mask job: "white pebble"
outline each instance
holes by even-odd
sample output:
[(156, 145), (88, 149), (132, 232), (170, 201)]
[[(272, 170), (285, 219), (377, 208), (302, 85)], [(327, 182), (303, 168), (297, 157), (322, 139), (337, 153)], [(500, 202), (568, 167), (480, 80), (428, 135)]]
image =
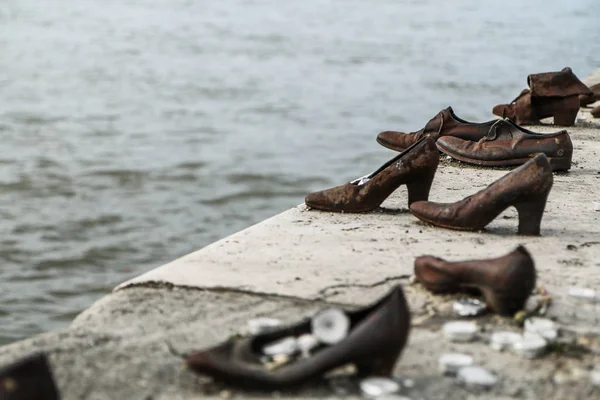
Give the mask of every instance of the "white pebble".
[(594, 289), (588, 288), (574, 287), (570, 287), (568, 293), (569, 296), (581, 299), (593, 301), (596, 299), (596, 292)]
[(443, 354), (439, 359), (438, 363), (440, 372), (445, 375), (455, 375), (461, 368), (473, 365), (474, 362), (472, 357), (465, 354), (455, 353), (449, 353), (447, 354)]
[(594, 206), (594, 211), (600, 211), (600, 201), (597, 201), (593, 202)]
[(453, 302), (453, 312), (462, 317), (470, 317), (479, 315), (485, 312), (487, 307), (484, 303), (479, 300), (475, 299), (460, 299)]
[(363, 379), (360, 383), (360, 388), (362, 392), (365, 396), (373, 398), (375, 397), (380, 398), (380, 396), (391, 394), (399, 391), (400, 387), (399, 383), (391, 379), (384, 377), (368, 377), (370, 378)]
[(298, 351), (298, 346), (296, 338), (292, 337), (287, 337), (280, 340), (272, 342), (269, 344), (263, 347), (263, 354), (272, 356), (279, 355), (292, 355)]
[(494, 349), (498, 351), (502, 351), (508, 348), (512, 348), (514, 344), (522, 338), (521, 334), (515, 332), (505, 331), (500, 331), (498, 332), (494, 332), (491, 337), (490, 342), (490, 346)]
[(466, 385), (466, 386), (476, 388), (487, 388), (491, 387), (497, 383), (497, 378), (487, 370), (481, 367), (477, 366), (469, 366), (460, 369), (457, 374), (458, 380)]
[(472, 322), (464, 321), (454, 321), (445, 323), (443, 327), (443, 331), (444, 335), (448, 340), (456, 342), (466, 342), (471, 341), (475, 338), (475, 334), (478, 332), (478, 328), (476, 324)]
[(330, 308), (320, 312), (312, 318), (311, 325), (312, 333), (316, 338), (319, 341), (326, 344), (335, 344), (346, 338), (348, 334), (350, 326), (350, 321), (347, 315), (342, 310), (335, 308)]
[(599, 387), (600, 387), (600, 364), (599, 364), (595, 366), (595, 367), (590, 373), (590, 378), (592, 385)]
[(527, 333), (522, 336), (520, 340), (516, 341), (513, 345), (513, 350), (517, 353), (526, 358), (534, 358), (542, 354), (545, 350), (547, 345), (547, 341), (542, 337), (536, 334), (532, 333)]
[(272, 318), (262, 317), (252, 319), (247, 322), (248, 331), (251, 335), (255, 335), (269, 331), (276, 327), (282, 325), (281, 320)]
[(317, 339), (313, 335), (309, 334), (303, 334), (297, 338), (297, 345), (301, 352), (303, 357), (309, 357), (312, 350), (317, 347), (319, 343)]
[(549, 319), (543, 318), (532, 317), (525, 320), (524, 327), (525, 332), (535, 334), (542, 336), (546, 340), (552, 341), (556, 339), (558, 335), (558, 329), (553, 321)]

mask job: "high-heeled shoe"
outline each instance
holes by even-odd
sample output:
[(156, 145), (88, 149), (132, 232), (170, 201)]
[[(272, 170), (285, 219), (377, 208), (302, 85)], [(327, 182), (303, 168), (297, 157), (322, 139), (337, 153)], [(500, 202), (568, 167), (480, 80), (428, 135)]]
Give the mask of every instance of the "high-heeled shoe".
[(588, 87), (578, 79), (569, 67), (565, 68), (558, 72), (552, 72), (532, 74), (527, 77), (527, 83), (530, 88), (524, 90), (509, 104), (501, 104), (493, 107), (493, 113), (503, 118), (509, 118), (515, 120), (517, 124), (539, 124), (541, 119), (553, 116), (555, 125), (572, 126), (580, 107), (579, 95), (588, 95), (592, 93)]
[(517, 209), (519, 217), (518, 233), (524, 235), (539, 235), (541, 222), (547, 198), (553, 183), (552, 169), (547, 157), (543, 154), (539, 154), (525, 164), (517, 168), (479, 192), (455, 203), (437, 203), (426, 201), (415, 202), (410, 207), (410, 211), (421, 220), (440, 227), (459, 230), (481, 230), (509, 206), (513, 206)]
[(46, 357), (43, 353), (37, 353), (26, 357), (10, 365), (0, 369), (0, 399), (7, 400), (60, 400), (59, 392), (54, 381), (50, 366)]
[(535, 288), (536, 276), (534, 262), (528, 251), (522, 246), (518, 246), (514, 251), (499, 258), (453, 262), (448, 262), (440, 258), (429, 256), (423, 256), (415, 258), (414, 269), (417, 280), (427, 289), (434, 293), (452, 293), (461, 292), (470, 293), (474, 289), (483, 295), (486, 305), (494, 312), (501, 315), (511, 315), (522, 309), (531, 292)]
[(402, 151), (425, 136), (429, 136), (436, 142), (440, 137), (449, 136), (457, 137), (466, 140), (477, 141), (486, 136), (489, 130), (496, 120), (489, 121), (482, 123), (474, 123), (458, 118), (451, 107), (442, 110), (427, 123), (424, 128), (418, 131), (410, 133), (406, 133), (394, 131), (386, 131), (379, 133), (376, 139), (378, 143), (387, 148), (397, 151)]
[(195, 372), (210, 376), (230, 386), (259, 390), (271, 390), (288, 388), (300, 385), (320, 377), (325, 373), (337, 367), (352, 363), (356, 366), (358, 375), (389, 375), (406, 343), (410, 327), (410, 314), (401, 288), (398, 284), (390, 293), (371, 306), (347, 313), (350, 320), (350, 330), (348, 336), (339, 343), (326, 347), (322, 345), (309, 358), (301, 358), (270, 372), (262, 367), (260, 350), (266, 345), (280, 339), (292, 336), (297, 336), (311, 332), (310, 319), (293, 326), (247, 338), (230, 340), (213, 348), (189, 355), (186, 359), (188, 367)]
[(351, 212), (355, 213), (371, 211), (377, 207), (395, 190), (402, 184), (407, 184), (409, 204), (421, 200), (427, 200), (435, 172), (439, 162), (439, 153), (433, 140), (428, 137), (424, 137), (371, 174), (343, 185), (312, 193), (306, 197), (305, 202), (308, 207), (315, 209), (334, 212)]

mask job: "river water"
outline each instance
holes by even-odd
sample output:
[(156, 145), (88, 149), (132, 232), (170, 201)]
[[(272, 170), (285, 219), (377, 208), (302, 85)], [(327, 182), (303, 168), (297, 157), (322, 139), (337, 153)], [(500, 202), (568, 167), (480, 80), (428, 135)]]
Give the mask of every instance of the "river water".
[(527, 73), (557, 70), (569, 64), (581, 78), (600, 66), (600, 1), (506, 0), (502, 1), (432, 0), (395, 1), (315, 0), (291, 1), (197, 0), (0, 0), (0, 343), (6, 343), (44, 331), (65, 328), (75, 315), (121, 282), (300, 203), (306, 193), (365, 175), (393, 155), (375, 143), (375, 134), (383, 129), (416, 130), (442, 108), (452, 104), (458, 115), (471, 120), (489, 120), (493, 104), (511, 100), (524, 86)]

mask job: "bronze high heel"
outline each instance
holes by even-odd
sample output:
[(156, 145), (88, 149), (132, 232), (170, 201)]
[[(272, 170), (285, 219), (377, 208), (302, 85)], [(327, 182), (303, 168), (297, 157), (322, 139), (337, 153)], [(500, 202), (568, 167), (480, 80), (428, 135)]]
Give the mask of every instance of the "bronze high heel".
[(371, 211), (377, 207), (395, 190), (402, 184), (406, 184), (408, 189), (408, 199), (409, 205), (416, 201), (427, 200), (435, 172), (439, 162), (439, 153), (433, 140), (428, 137), (424, 137), (371, 174), (343, 185), (312, 193), (306, 197), (305, 202), (308, 207), (315, 209), (334, 212), (351, 212), (355, 213)]
[(310, 319), (293, 326), (247, 338), (230, 340), (213, 348), (189, 355), (186, 359), (188, 367), (195, 372), (208, 375), (231, 386), (259, 390), (273, 390), (294, 387), (320, 377), (325, 373), (337, 367), (351, 363), (356, 366), (359, 375), (389, 375), (407, 340), (410, 327), (410, 314), (401, 287), (398, 285), (387, 295), (374, 304), (359, 310), (347, 312), (350, 322), (350, 330), (348, 336), (337, 344), (327, 347), (321, 345), (310, 358), (302, 358), (269, 372), (262, 366), (260, 350), (267, 344), (286, 337), (297, 336), (311, 332)]
[(510, 206), (516, 207), (519, 214), (519, 222), (518, 233), (524, 235), (539, 235), (541, 222), (547, 198), (553, 183), (552, 169), (547, 157), (543, 154), (539, 154), (525, 164), (517, 168), (479, 192), (460, 201), (453, 203), (436, 203), (427, 201), (415, 202), (410, 207), (410, 211), (418, 218), (433, 225), (450, 229), (475, 231), (483, 229), (487, 225), (503, 211)]
[(473, 288), (482, 294), (488, 307), (496, 313), (502, 315), (511, 315), (522, 309), (536, 282), (536, 274), (534, 262), (528, 251), (523, 246), (519, 246), (512, 252), (504, 256), (492, 259), (451, 262), (432, 256), (422, 256), (415, 259), (414, 270), (416, 278), (427, 289), (435, 293), (448, 293), (463, 292), (470, 293)]

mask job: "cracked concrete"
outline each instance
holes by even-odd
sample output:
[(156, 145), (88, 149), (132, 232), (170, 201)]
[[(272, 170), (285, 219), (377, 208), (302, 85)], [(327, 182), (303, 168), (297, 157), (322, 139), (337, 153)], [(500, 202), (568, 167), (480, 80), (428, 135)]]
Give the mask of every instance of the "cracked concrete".
[[(413, 317), (410, 340), (396, 366), (395, 375), (415, 380), (415, 387), (402, 392), (413, 399), (516, 398), (576, 399), (600, 397), (600, 388), (593, 388), (586, 374), (600, 359), (600, 304), (571, 299), (566, 293), (569, 285), (600, 289), (600, 212), (593, 211), (592, 201), (600, 201), (600, 124), (583, 111), (577, 126), (569, 129), (575, 146), (573, 169), (567, 173), (557, 173), (544, 216), (541, 237), (516, 236), (517, 214), (513, 209), (506, 210), (482, 232), (462, 232), (440, 229), (421, 223), (408, 212), (405, 188), (398, 190), (376, 211), (362, 215), (325, 213), (296, 207), (123, 284), (77, 317), (66, 331), (48, 333), (0, 348), (0, 366), (35, 351), (48, 352), (63, 399), (186, 399), (219, 397), (223, 388), (184, 369), (181, 355), (210, 346), (244, 330), (247, 319), (265, 315), (291, 322), (312, 314), (329, 303), (351, 308), (366, 305), (383, 295), (395, 284), (403, 285)], [(457, 295), (434, 296), (409, 281), (415, 256), (431, 254), (453, 260), (496, 257), (512, 250), (523, 243), (535, 258), (539, 282), (554, 299), (547, 315), (560, 325), (563, 345), (541, 359), (527, 360), (513, 354), (495, 352), (486, 343), (493, 330), (521, 330), (512, 319), (489, 315), (475, 319), (481, 329), (479, 341), (466, 344), (448, 343), (439, 332), (443, 322), (453, 318), (450, 305)], [(431, 194), (431, 200), (455, 201), (473, 193), (507, 173), (505, 169), (477, 169), (442, 157)], [(438, 356), (448, 352), (465, 352), (499, 377), (499, 383), (490, 392), (471, 392), (437, 371)], [(333, 391), (325, 382), (294, 393), (275, 394), (292, 398), (357, 397), (356, 387), (345, 393)], [(271, 394), (244, 394), (233, 391), (235, 398), (270, 398)], [(531, 128), (546, 133), (557, 129), (550, 125)]]

